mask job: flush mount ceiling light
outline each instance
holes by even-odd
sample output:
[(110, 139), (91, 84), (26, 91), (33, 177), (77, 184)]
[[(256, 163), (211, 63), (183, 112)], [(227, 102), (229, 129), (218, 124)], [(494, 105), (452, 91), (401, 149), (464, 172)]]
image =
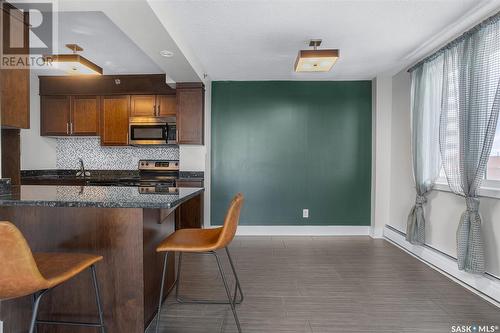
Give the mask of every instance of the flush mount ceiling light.
[(164, 56), (162, 57), (166, 57), (168, 58), (173, 57), (174, 53), (170, 51), (166, 50), (162, 50), (161, 52), (160, 50), (160, 55)]
[(102, 68), (77, 53), (83, 51), (83, 48), (82, 48), (76, 44), (67, 44), (65, 46), (74, 52), (71, 54), (66, 54), (45, 56), (44, 60), (47, 65), (64, 71), (69, 74), (74, 75), (102, 75), (103, 73)]
[(297, 57), (294, 68), (296, 72), (329, 72), (339, 57), (339, 49), (324, 49), (320, 50), (316, 49), (321, 45), (322, 40), (319, 39), (309, 41), (309, 46), (315, 48), (311, 50), (300, 50)]

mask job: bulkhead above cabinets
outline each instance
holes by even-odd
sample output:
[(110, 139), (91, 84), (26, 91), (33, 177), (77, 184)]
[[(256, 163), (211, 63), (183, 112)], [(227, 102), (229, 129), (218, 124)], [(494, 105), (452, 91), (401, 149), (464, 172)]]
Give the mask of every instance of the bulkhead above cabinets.
[(178, 83), (176, 89), (172, 89), (165, 82), (165, 75), (131, 75), (88, 77), (54, 76), (40, 76), (41, 120), (41, 136), (100, 136), (102, 145), (124, 146), (130, 144), (129, 117), (150, 117), (154, 118), (173, 117), (177, 120), (177, 144), (183, 144), (204, 145), (204, 87), (202, 83)]

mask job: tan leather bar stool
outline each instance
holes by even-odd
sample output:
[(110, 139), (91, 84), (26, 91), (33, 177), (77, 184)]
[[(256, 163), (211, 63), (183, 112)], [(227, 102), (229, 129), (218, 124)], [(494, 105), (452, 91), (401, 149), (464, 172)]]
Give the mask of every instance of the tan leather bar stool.
[[(179, 265), (177, 273), (176, 286), (176, 297), (179, 302), (205, 303), (216, 304), (229, 304), (231, 308), (238, 330), (241, 333), (241, 329), (235, 306), (243, 301), (243, 294), (228, 247), (235, 235), (239, 220), (240, 213), (244, 198), (242, 194), (238, 193), (233, 199), (226, 214), (223, 227), (211, 229), (180, 229), (172, 234), (159, 244), (156, 251), (164, 253), (164, 263), (161, 284), (156, 323), (156, 333), (159, 329), (159, 325), (167, 263), (168, 252), (179, 252)], [(192, 300), (188, 301), (183, 300), (178, 297), (178, 287), (180, 279), (181, 264), (182, 252), (211, 254), (215, 256), (220, 274), (225, 288), (228, 300), (227, 302), (221, 301)], [(223, 248), (226, 250), (232, 271), (235, 277), (235, 286), (234, 297), (232, 297), (219, 257), (215, 251)], [(240, 300), (236, 302), (237, 289), (240, 293)]]
[[(33, 295), (33, 310), (29, 332), (34, 333), (37, 324), (64, 325), (74, 325), (100, 328), (101, 333), (105, 333), (105, 328), (95, 268), (94, 264), (104, 258), (100, 256), (87, 254), (69, 253), (32, 253), (30, 247), (20, 231), (10, 222), (0, 221), (0, 300), (3, 300)], [(42, 297), (49, 291), (82, 272), (90, 266), (99, 318), (99, 323), (90, 323), (59, 321), (37, 321), (38, 308)]]

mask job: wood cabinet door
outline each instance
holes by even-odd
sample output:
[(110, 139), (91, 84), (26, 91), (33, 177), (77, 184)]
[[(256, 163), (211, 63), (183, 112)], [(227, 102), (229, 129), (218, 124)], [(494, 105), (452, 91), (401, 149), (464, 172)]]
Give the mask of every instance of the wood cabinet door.
[[(176, 210), (176, 229), (191, 228), (203, 228), (203, 223), (204, 207), (203, 192), (201, 194), (185, 202), (179, 207)], [(203, 181), (195, 180), (179, 180), (175, 183), (177, 187), (203, 187)]]
[(176, 104), (176, 95), (157, 95), (156, 103), (157, 105), (157, 115), (163, 117), (172, 116), (176, 116), (177, 111)]
[(177, 121), (178, 137), (177, 139), (179, 144), (195, 144), (202, 145), (204, 138), (203, 121), (204, 117), (203, 113), (204, 105), (204, 91), (202, 87), (196, 88), (177, 89), (176, 95), (177, 99)]
[[(24, 68), (3, 69), (0, 71), (1, 101), (1, 124), (3, 127), (16, 128), (30, 128), (30, 106), (29, 102), (30, 98), (30, 71), (28, 66)], [(29, 17), (27, 13), (17, 10), (10, 4), (4, 3), (3, 8), (1, 12), (3, 24), (2, 29), (3, 37), (3, 50), (6, 55), (13, 54), (15, 59), (17, 59), (16, 55), (29, 55)]]
[(130, 104), (130, 100), (129, 96), (105, 96), (101, 97), (101, 106), (100, 110), (101, 118), (101, 128), (100, 132), (101, 138), (101, 145), (128, 145), (128, 123)]
[(70, 96), (41, 96), (41, 136), (65, 136), (70, 135), (70, 130), (69, 126), (70, 122)]
[(99, 98), (96, 96), (75, 96), (71, 98), (72, 100), (70, 130), (70, 135), (95, 136), (99, 135)]
[(131, 95), (131, 116), (135, 117), (136, 116), (156, 116), (156, 95)]

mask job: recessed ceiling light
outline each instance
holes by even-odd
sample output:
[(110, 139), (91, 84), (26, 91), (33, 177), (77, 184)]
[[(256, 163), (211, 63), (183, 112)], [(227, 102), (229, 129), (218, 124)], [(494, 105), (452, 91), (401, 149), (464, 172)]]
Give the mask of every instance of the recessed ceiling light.
[(160, 54), (164, 57), (168, 57), (167, 58), (173, 57), (174, 53), (170, 51), (166, 50), (162, 50), (161, 52), (160, 50)]
[(318, 50), (317, 47), (321, 45), (321, 40), (311, 40), (308, 45), (315, 48), (312, 50), (300, 50), (297, 57), (294, 68), (296, 72), (328, 72), (333, 66), (337, 60), (339, 56), (339, 49), (328, 49)]

